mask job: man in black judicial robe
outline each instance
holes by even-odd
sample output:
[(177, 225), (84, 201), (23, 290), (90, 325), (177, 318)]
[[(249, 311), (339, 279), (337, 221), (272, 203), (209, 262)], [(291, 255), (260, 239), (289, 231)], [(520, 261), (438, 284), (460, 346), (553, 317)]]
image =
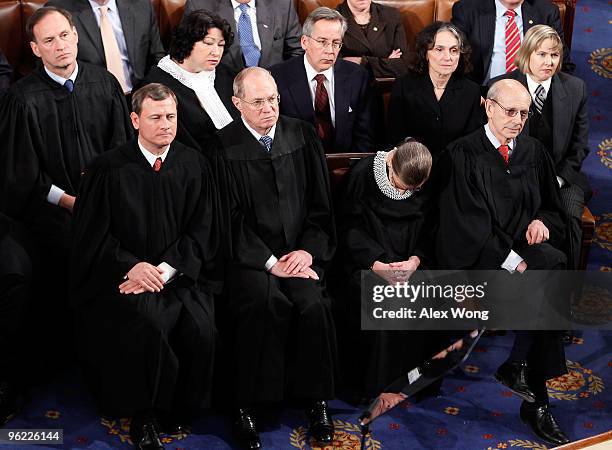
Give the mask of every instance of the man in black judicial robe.
[(27, 28), (33, 53), (42, 59), (42, 65), (32, 73), (12, 85), (0, 110), (0, 130), (3, 162), (0, 166), (0, 211), (23, 222), (28, 227), (51, 260), (65, 270), (69, 252), (71, 211), (78, 191), (81, 175), (88, 163), (97, 155), (131, 138), (133, 134), (128, 118), (129, 113), (120, 86), (114, 77), (104, 69), (76, 62), (78, 37), (68, 12), (45, 6), (36, 11), (29, 19)]
[(80, 357), (88, 380), (102, 412), (107, 415), (132, 417), (130, 432), (133, 443), (141, 448), (160, 448), (158, 420), (164, 432), (185, 431), (185, 423), (201, 407), (207, 405), (211, 383), (215, 332), (212, 293), (215, 288), (214, 266), (219, 240), (217, 220), (217, 193), (210, 168), (205, 158), (195, 150), (173, 141), (176, 133), (176, 98), (170, 89), (160, 84), (149, 84), (134, 93), (132, 121), (139, 134), (138, 138), (99, 156), (87, 171), (75, 209), (71, 288), (72, 299), (77, 311), (77, 331)]
[[(510, 274), (535, 269), (564, 269), (567, 257), (558, 249), (563, 247), (564, 231), (563, 213), (553, 164), (541, 142), (527, 136), (519, 136), (529, 114), (531, 95), (517, 80), (502, 80), (494, 84), (489, 91), (485, 105), (488, 121), (484, 128), (450, 144), (451, 176), (447, 186), (440, 198), (440, 226), (436, 245), (438, 262), (441, 268), (456, 269), (506, 269)], [(495, 377), (524, 400), (521, 406), (521, 417), (540, 438), (556, 445), (567, 443), (568, 439), (555, 421), (549, 408), (546, 380), (564, 374), (567, 370), (561, 332), (555, 331), (517, 331), (513, 348), (507, 361), (497, 370)]]
[[(252, 67), (243, 70), (236, 78), (233, 102), (241, 113), (241, 119), (234, 121), (219, 132), (219, 143), (226, 163), (227, 177), (219, 190), (232, 194), (232, 260), (227, 273), (228, 307), (232, 327), (234, 404), (238, 409), (234, 424), (238, 437), (246, 448), (261, 447), (251, 412), (247, 408), (263, 402), (282, 401), (287, 395), (306, 401), (311, 433), (316, 440), (329, 444), (333, 437), (333, 426), (325, 401), (334, 397), (334, 378), (336, 359), (335, 331), (329, 298), (322, 283), (326, 265), (330, 262), (336, 246), (335, 229), (332, 214), (328, 174), (322, 146), (313, 127), (305, 122), (278, 115), (278, 92), (273, 77), (264, 69)], [(286, 347), (290, 337), (293, 345)]]

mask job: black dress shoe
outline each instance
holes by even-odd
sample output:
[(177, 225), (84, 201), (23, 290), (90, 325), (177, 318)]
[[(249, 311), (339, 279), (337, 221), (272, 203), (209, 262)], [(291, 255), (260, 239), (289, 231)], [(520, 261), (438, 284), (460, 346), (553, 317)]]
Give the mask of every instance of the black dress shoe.
[(163, 450), (164, 447), (160, 439), (159, 425), (153, 416), (141, 416), (135, 415), (132, 419), (130, 426), (130, 436), (133, 444), (136, 449), (145, 450)]
[(535, 395), (528, 385), (527, 378), (527, 374), (528, 368), (526, 362), (522, 361), (518, 361), (516, 362), (506, 362), (502, 364), (494, 375), (494, 378), (499, 382), (503, 384), (523, 400), (531, 403), (535, 402)]
[(523, 402), (520, 411), (520, 416), (523, 421), (528, 424), (536, 435), (547, 442), (556, 446), (559, 446), (571, 442), (560, 428), (553, 416), (548, 405), (541, 405), (539, 406), (525, 402)]
[(322, 400), (313, 402), (313, 403), (310, 407), (306, 409), (306, 414), (309, 420), (309, 432), (313, 439), (319, 443), (328, 444), (332, 443), (334, 435), (334, 426), (329, 413), (326, 401)]
[(2, 426), (14, 417), (18, 412), (17, 395), (15, 390), (13, 386), (5, 381), (0, 381), (0, 426)]
[(236, 410), (233, 420), (233, 431), (242, 448), (250, 450), (256, 450), (262, 448), (255, 422), (252, 414), (247, 408), (240, 408)]

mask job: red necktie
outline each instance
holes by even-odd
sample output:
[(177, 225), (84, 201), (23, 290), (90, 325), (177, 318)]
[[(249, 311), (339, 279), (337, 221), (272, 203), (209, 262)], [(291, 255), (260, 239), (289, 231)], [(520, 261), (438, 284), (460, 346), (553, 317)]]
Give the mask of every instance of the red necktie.
[(322, 141), (326, 153), (329, 153), (332, 149), (334, 131), (331, 116), (328, 93), (325, 87), (324, 82), (326, 78), (322, 73), (315, 76), (317, 83), (315, 94), (315, 121), (318, 134)]
[(509, 157), (509, 146), (507, 145), (501, 145), (498, 149), (499, 152), (502, 156), (506, 164), (508, 163)]
[(162, 161), (161, 157), (158, 157), (155, 161), (153, 167), (153, 168), (155, 172), (159, 172), (161, 168), (162, 162)]
[(508, 9), (505, 14), (508, 18), (505, 28), (506, 59), (506, 73), (510, 72), (516, 69), (514, 62), (515, 57), (521, 44), (519, 30), (515, 19), (516, 13), (513, 9)]

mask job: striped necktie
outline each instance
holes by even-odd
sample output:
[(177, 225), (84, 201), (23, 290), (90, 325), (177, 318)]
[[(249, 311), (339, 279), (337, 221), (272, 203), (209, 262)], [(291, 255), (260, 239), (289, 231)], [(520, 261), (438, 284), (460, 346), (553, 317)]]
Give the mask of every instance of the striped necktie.
[(535, 90), (534, 105), (538, 113), (541, 114), (543, 109), (544, 103), (546, 100), (547, 94), (545, 90), (541, 84), (539, 84)]
[(270, 136), (264, 135), (259, 139), (259, 140), (261, 144), (265, 147), (268, 152), (270, 152), (272, 143), (272, 139)]
[(248, 11), (250, 6), (244, 3), (239, 5), (241, 12), (238, 22), (238, 30), (240, 45), (245, 61), (245, 65), (249, 67), (258, 65), (261, 53), (255, 44), (251, 20)]
[(521, 43), (519, 30), (515, 20), (516, 14), (515, 10), (508, 9), (505, 14), (508, 18), (505, 28), (506, 59), (506, 73), (510, 72), (516, 69), (514, 62), (515, 57)]
[(155, 172), (159, 172), (161, 168), (162, 164), (162, 160), (161, 157), (158, 157), (155, 161), (153, 167), (153, 168)]

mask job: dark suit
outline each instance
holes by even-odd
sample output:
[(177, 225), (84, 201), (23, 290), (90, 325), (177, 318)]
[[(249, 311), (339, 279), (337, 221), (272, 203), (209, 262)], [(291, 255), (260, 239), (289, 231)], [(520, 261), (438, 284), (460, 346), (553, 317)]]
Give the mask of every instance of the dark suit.
[[(563, 73), (553, 75), (550, 91), (547, 96), (546, 104), (550, 101), (551, 105), (545, 105), (544, 110), (550, 110), (551, 132), (551, 142), (544, 142), (554, 163), (556, 174), (567, 182), (561, 190), (562, 202), (569, 221), (570, 239), (570, 255), (569, 268), (575, 268), (579, 258), (581, 237), (581, 220), (584, 203), (591, 197), (592, 191), (586, 175), (581, 170), (582, 163), (589, 153), (588, 140), (588, 118), (586, 85), (582, 79)], [(528, 89), (526, 74), (516, 70), (491, 80), (491, 84), (500, 79), (511, 79), (518, 80)], [(525, 125), (522, 134), (538, 137), (533, 127), (535, 116), (535, 109), (532, 103), (534, 115)]]
[(12, 71), (11, 67), (1, 50), (0, 51), (0, 93), (7, 89), (8, 89), (10, 83)]
[[(361, 67), (353, 63), (338, 59), (334, 66), (334, 94), (335, 120), (333, 153), (350, 152), (365, 152), (372, 151), (375, 147), (373, 114), (372, 113), (372, 97), (370, 93), (370, 80), (367, 72)], [(304, 58), (299, 56), (271, 68), (272, 74), (276, 81), (281, 98), (280, 105), (281, 114), (307, 121), (315, 125), (315, 118), (313, 101), (304, 63)]]
[[(348, 27), (343, 39), (343, 46), (340, 53), (341, 57), (359, 56), (365, 59), (366, 65), (370, 67), (375, 77), (389, 77), (394, 78), (407, 72), (407, 65), (408, 47), (404, 28), (398, 9), (374, 3), (370, 7), (370, 20), (365, 33), (360, 25), (356, 23), (346, 1), (335, 8), (347, 19)], [(388, 59), (389, 54), (396, 49), (400, 49), (404, 53), (401, 58)]]
[[(261, 44), (261, 56), (259, 62), (260, 67), (268, 68), (285, 60), (303, 53), (300, 42), (301, 30), (292, 0), (256, 0), (256, 15), (257, 29)], [(185, 6), (184, 17), (195, 10), (204, 9), (214, 13), (225, 19), (230, 24), (235, 37), (234, 42), (225, 52), (221, 61), (237, 73), (245, 67), (244, 59), (242, 53), (233, 8), (230, 0), (187, 0)]]
[(480, 105), (480, 86), (462, 76), (453, 75), (448, 83), (443, 96), (438, 101), (435, 95), (432, 83), (428, 74), (418, 75), (411, 73), (397, 79), (394, 83), (390, 99), (388, 113), (388, 122), (389, 126), (388, 135), (390, 144), (394, 144), (409, 136), (414, 137), (426, 145), (435, 158), (444, 150), (449, 143), (458, 138), (468, 134), (482, 126), (485, 122), (484, 112)]
[[(496, 12), (494, 0), (460, 0), (452, 6), (452, 22), (465, 33), (472, 47), (471, 59), (474, 67), (470, 77), (479, 84), (484, 84), (488, 74), (492, 56), (494, 41)], [(564, 39), (559, 9), (548, 0), (526, 0), (522, 3), (523, 35), (532, 27), (538, 24), (548, 25), (557, 31), (562, 40)], [(572, 73), (575, 66), (570, 62), (568, 48), (564, 46), (564, 71)]]
[[(150, 0), (116, 0), (123, 32), (125, 38), (131, 69), (133, 74), (132, 83), (135, 90), (145, 77), (151, 66), (155, 65), (165, 54), (160, 38), (158, 27), (151, 4)], [(100, 30), (93, 10), (87, 0), (54, 0), (47, 3), (67, 10), (73, 15), (73, 19), (79, 35), (78, 52), (78, 60), (105, 67), (106, 63)]]

